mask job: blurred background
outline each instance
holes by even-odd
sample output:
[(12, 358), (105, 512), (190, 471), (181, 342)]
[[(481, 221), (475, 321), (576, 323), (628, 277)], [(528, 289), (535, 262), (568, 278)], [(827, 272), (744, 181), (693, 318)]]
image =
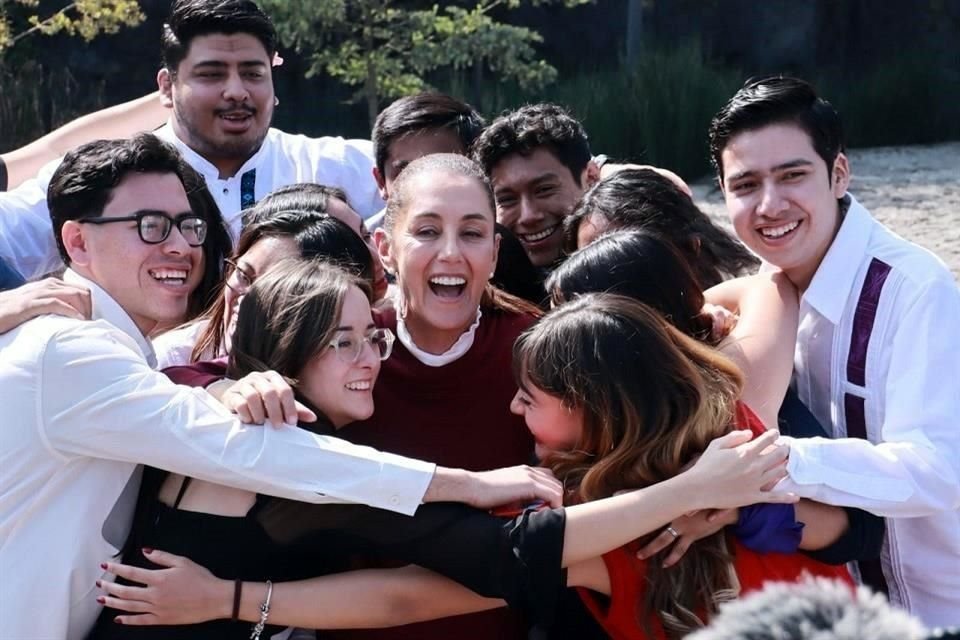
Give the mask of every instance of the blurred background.
[[(550, 101), (564, 104), (585, 123), (594, 150), (618, 159), (644, 162), (666, 167), (692, 179), (709, 172), (705, 135), (710, 118), (747, 77), (778, 72), (795, 74), (812, 81), (843, 114), (851, 147), (929, 143), (960, 139), (960, 0), (614, 0), (535, 2), (485, 1), (486, 18), (539, 33), (543, 41), (531, 41), (535, 57), (556, 70), (539, 89), (493, 71), (484, 59), (428, 70), (421, 78), (430, 86), (468, 100), (488, 117), (527, 102)], [(0, 54), (0, 152), (16, 147), (81, 114), (154, 91), (161, 25), (170, 0), (140, 0), (141, 24), (85, 41), (78, 36), (29, 34)], [(333, 48), (334, 40), (310, 40), (289, 30), (280, 50), (285, 62), (274, 74), (279, 100), (274, 125), (290, 132), (369, 138), (371, 103), (318, 65), (314, 52), (321, 41)], [(372, 0), (266, 0), (269, 13), (293, 16), (338, 2), (346, 25), (359, 19), (349, 11)], [(44, 0), (32, 8), (13, 0), (0, 0), (12, 34), (29, 27), (28, 15), (49, 16), (69, 3)], [(429, 10), (437, 2), (413, 0), (375, 0), (373, 4), (406, 11)], [(459, 22), (465, 22), (478, 0), (439, 3), (439, 16), (452, 8), (463, 8)], [(373, 101), (380, 108), (390, 101), (387, 95)], [(464, 44), (467, 59), (476, 45)]]

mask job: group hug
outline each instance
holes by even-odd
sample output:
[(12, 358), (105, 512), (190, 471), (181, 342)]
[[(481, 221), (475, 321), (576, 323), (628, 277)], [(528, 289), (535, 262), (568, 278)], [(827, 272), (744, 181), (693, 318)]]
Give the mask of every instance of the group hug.
[(175, 0), (162, 34), (159, 96), (72, 127), (71, 150), (21, 181), (24, 168), (8, 160), (0, 177), (0, 367), (0, 639), (260, 638), (327, 639), (792, 638), (860, 616), (866, 638), (916, 638), (960, 623), (960, 291), (940, 259), (886, 229), (853, 197), (840, 115), (808, 82), (783, 75), (747, 81), (718, 112), (704, 133), (735, 236), (700, 210), (682, 178), (662, 168), (614, 162), (591, 148), (585, 128), (559, 105), (529, 104), (487, 122), (469, 105), (439, 92), (402, 97), (379, 113), (370, 141), (304, 137), (271, 128), (278, 38), (270, 19), (251, 0)]

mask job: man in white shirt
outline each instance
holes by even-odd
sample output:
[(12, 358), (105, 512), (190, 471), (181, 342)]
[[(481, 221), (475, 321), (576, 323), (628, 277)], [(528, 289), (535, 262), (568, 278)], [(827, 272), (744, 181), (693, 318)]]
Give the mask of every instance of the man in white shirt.
[(519, 468), (479, 474), (441, 468), (293, 428), (245, 427), (202, 391), (176, 386), (151, 369), (156, 360), (146, 336), (155, 326), (181, 317), (203, 268), (201, 247), (206, 235), (205, 219), (191, 211), (186, 190), (203, 188), (203, 182), (170, 146), (147, 134), (129, 140), (93, 142), (67, 155), (51, 180), (49, 203), (57, 244), (68, 267), (64, 280), (90, 289), (94, 320), (88, 321), (51, 315), (34, 318), (0, 336), (0, 402), (6, 419), (0, 431), (0, 617), (5, 638), (84, 638), (99, 611), (93, 586), (102, 573), (97, 565), (116, 553), (128, 532), (139, 483), (138, 462), (215, 482), (307, 502), (360, 502), (410, 515), (422, 501), (467, 501), (481, 507), (538, 495), (556, 504), (560, 488), (540, 471)]
[(833, 438), (790, 439), (789, 475), (782, 488), (821, 502), (860, 508), (886, 517), (887, 533), (879, 566), (860, 566), (861, 577), (873, 587), (887, 590), (891, 599), (934, 627), (960, 623), (960, 432), (956, 424), (960, 414), (960, 292), (951, 274), (937, 257), (897, 236), (880, 224), (847, 192), (851, 174), (844, 150), (839, 115), (805, 82), (790, 78), (771, 78), (747, 83), (714, 118), (710, 131), (711, 150), (732, 223), (740, 239), (772, 267), (781, 269), (802, 293), (795, 361), (795, 382), (798, 395), (823, 425), (833, 429)]
[[(157, 73), (162, 103), (174, 111), (170, 122), (156, 132), (159, 137), (174, 144), (204, 178), (235, 238), (241, 229), (240, 211), (280, 186), (301, 182), (314, 182), (344, 189), (353, 208), (365, 218), (384, 207), (371, 173), (374, 165), (371, 142), (364, 140), (347, 140), (337, 137), (310, 138), (270, 128), (276, 101), (271, 73), (278, 37), (268, 17), (252, 2), (241, 0), (178, 0), (173, 4), (162, 38), (163, 68)], [(47, 186), (58, 161), (46, 165), (36, 178), (7, 193), (0, 193), (0, 258), (29, 281), (62, 267), (50, 233), (45, 199)]]

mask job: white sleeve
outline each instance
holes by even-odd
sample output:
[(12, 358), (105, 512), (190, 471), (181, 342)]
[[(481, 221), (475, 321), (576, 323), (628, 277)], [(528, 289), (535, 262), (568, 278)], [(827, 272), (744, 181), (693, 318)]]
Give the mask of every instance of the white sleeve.
[(320, 145), (321, 153), (335, 161), (332, 166), (328, 163), (318, 163), (319, 170), (316, 179), (318, 183), (341, 187), (346, 192), (350, 205), (365, 220), (382, 210), (386, 204), (379, 195), (372, 171), (375, 164), (372, 143), (368, 140), (335, 138), (315, 139)]
[(415, 513), (431, 480), (436, 466), (291, 427), (278, 428), (243, 425), (203, 391), (176, 385), (148, 367), (131, 339), (106, 323), (85, 323), (58, 333), (48, 342), (42, 359), (38, 413), (41, 432), (52, 452), (66, 459), (82, 456), (141, 463), (224, 485), (307, 502), (356, 502), (407, 514)]
[(44, 166), (35, 178), (29, 180), (13, 190), (0, 194), (0, 256), (27, 280), (32, 280), (63, 267), (54, 238), (46, 200), (47, 188), (52, 175), (61, 162), (59, 158)]
[(789, 479), (777, 487), (821, 502), (859, 508), (887, 517), (918, 517), (960, 508), (960, 377), (960, 293), (954, 283), (941, 279), (925, 286), (906, 309), (892, 335), (889, 371), (884, 390), (886, 397), (881, 443), (875, 444), (859, 439), (790, 439)]

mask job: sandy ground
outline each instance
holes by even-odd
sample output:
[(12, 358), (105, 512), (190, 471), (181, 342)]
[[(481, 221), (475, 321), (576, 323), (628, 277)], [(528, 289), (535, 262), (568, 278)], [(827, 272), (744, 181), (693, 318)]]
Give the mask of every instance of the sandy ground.
[[(960, 142), (926, 146), (890, 147), (851, 150), (849, 155), (853, 177), (850, 192), (882, 222), (900, 235), (936, 253), (960, 281)], [(708, 180), (693, 185), (696, 200), (703, 210), (720, 219), (729, 227), (721, 194)]]

